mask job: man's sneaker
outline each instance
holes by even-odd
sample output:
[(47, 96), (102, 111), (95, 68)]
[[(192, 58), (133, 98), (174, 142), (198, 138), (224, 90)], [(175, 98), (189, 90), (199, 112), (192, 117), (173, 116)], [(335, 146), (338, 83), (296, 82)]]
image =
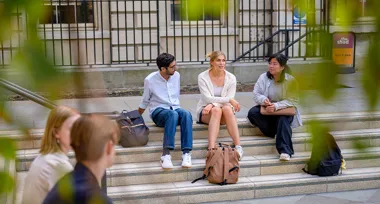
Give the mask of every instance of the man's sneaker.
[(285, 153), (281, 153), (280, 156), (280, 161), (289, 161), (290, 159), (290, 155)]
[(171, 159), (171, 155), (163, 155), (165, 156), (161, 156), (161, 164), (163, 169), (172, 169), (173, 167), (173, 165)]
[(239, 161), (242, 159), (243, 155), (243, 150), (241, 146), (240, 145), (236, 145), (235, 148), (239, 156)]
[(189, 168), (193, 167), (192, 166), (191, 157), (191, 153), (186, 153), (182, 155), (182, 167)]

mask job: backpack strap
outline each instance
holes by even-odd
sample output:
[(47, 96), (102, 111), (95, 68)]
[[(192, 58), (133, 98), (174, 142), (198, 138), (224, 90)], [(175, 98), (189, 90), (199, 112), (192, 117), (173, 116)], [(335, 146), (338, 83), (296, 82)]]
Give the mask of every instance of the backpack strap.
[(221, 185), (227, 184), (227, 179), (229, 175), (228, 162), (229, 164), (229, 154), (231, 150), (231, 147), (229, 146), (225, 146), (224, 149), (224, 166), (223, 177), (223, 181)]

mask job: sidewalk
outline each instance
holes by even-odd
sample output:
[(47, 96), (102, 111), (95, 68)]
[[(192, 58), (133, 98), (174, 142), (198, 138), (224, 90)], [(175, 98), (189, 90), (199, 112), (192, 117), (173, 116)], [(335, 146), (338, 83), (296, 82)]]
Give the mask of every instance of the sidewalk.
[[(304, 102), (300, 108), (301, 116), (307, 114), (326, 113), (349, 112), (368, 112), (366, 99), (360, 88), (342, 88), (337, 90), (337, 93), (334, 99), (328, 102), (324, 102), (318, 97), (316, 91), (307, 91), (305, 95)], [(137, 109), (141, 101), (142, 96), (135, 96), (131, 97), (94, 98), (84, 99), (67, 99), (57, 101), (57, 104), (69, 106), (77, 109), (84, 113), (93, 112), (108, 112)], [(37, 128), (44, 128), (49, 111), (50, 110), (31, 101), (10, 101), (6, 103), (6, 109), (11, 111), (15, 119), (34, 129)], [(249, 110), (253, 105), (253, 93), (249, 92), (240, 92), (235, 95), (237, 100), (241, 105), (241, 111), (235, 114), (237, 118), (245, 118)], [(181, 95), (181, 107), (188, 110), (192, 113), (194, 120), (196, 117), (196, 106), (199, 100), (200, 94), (189, 94), (187, 95)], [(16, 129), (0, 121), (0, 129), (5, 130)], [(143, 115), (146, 122), (152, 122), (147, 111), (145, 111)], [(375, 110), (380, 111), (380, 104)]]

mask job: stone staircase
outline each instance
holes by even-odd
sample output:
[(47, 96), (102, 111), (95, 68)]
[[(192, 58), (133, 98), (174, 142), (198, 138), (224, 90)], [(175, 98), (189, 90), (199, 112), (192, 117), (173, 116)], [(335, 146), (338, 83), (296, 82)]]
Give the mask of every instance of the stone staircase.
[[(201, 176), (205, 165), (205, 158), (207, 146), (207, 125), (193, 124), (194, 139), (192, 155), (193, 161), (193, 167), (189, 169), (180, 168), (181, 153), (178, 149), (172, 152), (174, 169), (166, 171), (161, 168), (159, 161), (162, 149), (162, 141), (163, 129), (151, 125), (150, 141), (147, 146), (142, 147), (128, 148), (117, 147), (117, 153), (115, 165), (107, 170), (108, 195), (117, 203), (194, 203), (258, 198), (304, 194), (343, 191), (376, 188), (380, 188), (380, 112), (375, 113), (349, 113), (306, 115), (302, 117), (306, 126), (294, 129), (293, 140), (295, 153), (290, 162), (280, 162), (275, 147), (275, 140), (263, 136), (259, 130), (250, 126), (245, 119), (238, 119), (241, 138), (241, 143), (244, 149), (244, 157), (241, 163), (241, 171), (238, 184), (222, 186), (210, 184), (206, 180), (197, 182), (193, 184), (190, 181)], [(319, 177), (302, 173), (302, 168), (310, 156), (311, 146), (309, 142), (310, 136), (307, 132), (307, 125), (312, 119), (316, 119), (328, 125), (338, 144), (347, 163), (347, 170), (343, 170), (343, 174), (335, 177)], [(17, 131), (2, 131), (0, 135), (11, 136), (17, 141), (19, 150), (14, 168), (17, 176), (16, 203), (21, 201), (23, 181), (33, 159), (37, 156), (43, 130), (32, 130), (32, 137), (27, 138)], [(218, 141), (232, 143), (225, 127), (222, 125)], [(365, 151), (354, 148), (363, 145), (368, 147)], [(176, 135), (176, 143), (180, 146), (179, 134)], [(70, 152), (70, 157), (74, 164), (74, 155)]]

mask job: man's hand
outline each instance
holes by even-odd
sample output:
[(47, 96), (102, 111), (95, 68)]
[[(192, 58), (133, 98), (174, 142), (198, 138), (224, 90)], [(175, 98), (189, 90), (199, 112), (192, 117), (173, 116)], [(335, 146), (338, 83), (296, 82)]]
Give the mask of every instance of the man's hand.
[(144, 112), (146, 110), (139, 107), (138, 110), (138, 111), (141, 116)]
[(266, 106), (266, 110), (268, 113), (272, 113), (275, 112), (275, 106), (273, 103), (272, 105)]
[(209, 114), (212, 108), (213, 108), (213, 104), (209, 104), (206, 106), (205, 107), (202, 111), (202, 114), (205, 115)]
[(234, 108), (235, 112), (239, 112), (240, 110), (240, 105), (236, 100), (232, 99), (229, 100), (231, 101), (229, 101)]
[(272, 104), (268, 98), (264, 100), (264, 106), (271, 106)]

